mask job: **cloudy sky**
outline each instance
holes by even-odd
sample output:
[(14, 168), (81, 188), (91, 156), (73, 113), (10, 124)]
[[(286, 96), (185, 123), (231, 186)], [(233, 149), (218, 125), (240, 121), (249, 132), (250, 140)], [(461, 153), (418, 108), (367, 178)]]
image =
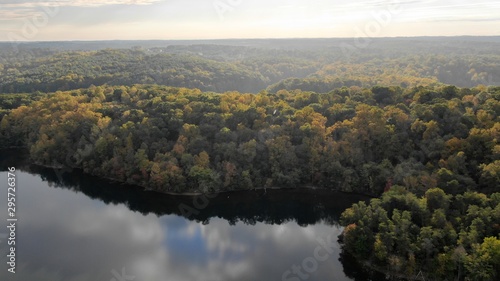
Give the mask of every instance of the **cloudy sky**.
[(500, 35), (500, 0), (479, 0), (475, 1), (459, 0), (321, 0), (312, 1), (302, 0), (0, 0), (0, 41), (17, 40), (29, 41), (50, 40), (97, 40), (120, 39), (203, 39), (226, 38), (267, 38), (348, 37), (369, 36), (373, 37), (404, 36)]

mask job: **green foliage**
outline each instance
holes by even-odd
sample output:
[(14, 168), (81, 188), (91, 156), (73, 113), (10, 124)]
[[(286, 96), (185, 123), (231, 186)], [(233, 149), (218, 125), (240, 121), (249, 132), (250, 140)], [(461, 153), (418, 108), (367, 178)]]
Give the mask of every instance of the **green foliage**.
[(498, 280), (500, 277), (500, 240), (496, 237), (486, 237), (482, 243), (473, 245), (472, 253), (468, 255), (465, 261), (465, 267), (473, 276), (470, 280)]
[[(276, 93), (280, 90), (298, 90), (325, 93), (341, 87), (368, 87), (379, 86), (372, 92), (353, 92), (348, 96), (351, 100), (367, 103), (394, 104), (403, 99), (395, 86), (408, 87), (448, 84), (464, 87), (498, 84), (500, 73), (497, 67), (500, 61), (499, 44), (475, 38), (405, 39), (373, 39), (369, 48), (361, 48), (345, 54), (345, 45), (353, 44), (351, 40), (332, 39), (328, 40), (257, 40), (240, 42), (232, 41), (238, 46), (225, 46), (218, 42), (202, 45), (183, 45), (181, 41), (164, 48), (166, 43), (157, 42), (158, 47), (132, 48), (125, 43), (115, 42), (101, 43), (113, 48), (103, 49), (102, 45), (93, 48), (83, 43), (28, 43), (18, 47), (16, 52), (9, 45), (0, 44), (0, 93), (28, 93), (37, 91), (50, 92), (106, 85), (156, 84), (221, 92), (233, 90), (256, 93), (267, 87), (269, 92)], [(431, 91), (419, 91), (417, 101), (426, 103), (440, 97), (448, 100), (459, 94), (460, 89), (447, 85), (442, 93)], [(116, 91), (117, 97), (123, 98), (123, 103), (128, 101), (127, 93), (122, 96)], [(143, 45), (149, 42), (135, 42)]]
[[(256, 95), (231, 92), (221, 94), (183, 88), (135, 85), (135, 86), (95, 87), (51, 94), (26, 106), (20, 106), (2, 119), (0, 129), (2, 145), (26, 145), (34, 161), (44, 165), (78, 167), (89, 173), (143, 186), (161, 191), (179, 192), (196, 190), (206, 192), (264, 187), (291, 187), (314, 185), (332, 189), (377, 195), (397, 184), (419, 195), (426, 195), (426, 207), (432, 211), (448, 208), (449, 201), (443, 192), (433, 188), (439, 187), (451, 194), (459, 194), (467, 190), (498, 191), (498, 137), (500, 129), (497, 113), (491, 112), (488, 118), (480, 117), (489, 105), (499, 101), (493, 95), (495, 88), (474, 88), (466, 91), (443, 88), (410, 88), (337, 89), (328, 94), (283, 90), (276, 94), (262, 92)], [(438, 95), (459, 95), (448, 102), (437, 98), (432, 104), (421, 104), (417, 99), (422, 91), (434, 92)], [(346, 91), (356, 91), (375, 97), (373, 105), (340, 97)], [(421, 202), (404, 208), (413, 214), (412, 220), (421, 224), (426, 222), (421, 213)], [(406, 204), (406, 195), (397, 195), (389, 204), (397, 206)], [(446, 111), (453, 111), (453, 117), (443, 116)], [(458, 123), (448, 128), (448, 121)], [(474, 239), (471, 235), (462, 239)], [(459, 96), (463, 91), (469, 95)]]
[(341, 223), (346, 226), (344, 233), (344, 249), (350, 252), (360, 259), (376, 264), (394, 274), (403, 274), (413, 278), (417, 273), (407, 268), (420, 269), (433, 280), (491, 280), (497, 280), (500, 276), (500, 227), (499, 229), (500, 217), (496, 210), (500, 210), (500, 202), (492, 199), (499, 197), (500, 193), (493, 194), (489, 197), (481, 193), (471, 192), (456, 196), (445, 194), (440, 188), (434, 188), (427, 191), (424, 197), (419, 198), (401, 187), (396, 187), (382, 195), (381, 199), (372, 199), (368, 205), (363, 202), (354, 205), (342, 214)]
[(329, 189), (383, 196), (367, 203), (361, 202), (346, 210), (342, 216), (345, 249), (359, 258), (398, 275), (415, 276), (421, 269), (434, 280), (500, 280), (500, 192), (500, 126), (500, 87), (486, 87), (481, 84), (495, 84), (491, 77), (500, 77), (498, 70), (500, 55), (497, 43), (480, 43), (463, 39), (460, 44), (450, 39), (437, 41), (422, 39), (418, 44), (401, 39), (389, 41), (374, 39), (370, 47), (346, 56), (341, 52), (342, 40), (305, 47), (291, 46), (283, 49), (204, 45), (143, 49), (109, 49), (93, 51), (74, 51), (21, 48), (16, 55), (0, 48), (0, 147), (27, 146), (34, 162), (42, 165), (80, 168), (87, 173), (137, 185), (161, 192), (215, 192), (266, 187), (320, 186)]

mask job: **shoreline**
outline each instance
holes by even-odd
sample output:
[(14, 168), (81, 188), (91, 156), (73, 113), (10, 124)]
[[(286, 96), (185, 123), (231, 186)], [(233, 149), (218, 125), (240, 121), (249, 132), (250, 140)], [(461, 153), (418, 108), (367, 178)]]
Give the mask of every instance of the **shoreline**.
[(92, 174), (84, 172), (81, 168), (74, 168), (63, 166), (49, 165), (38, 163), (29, 163), (29, 164), (49, 169), (74, 169), (80, 171), (82, 174), (95, 177), (100, 179), (109, 181), (114, 184), (134, 186), (143, 189), (144, 192), (154, 192), (174, 196), (200, 196), (205, 195), (212, 196), (216, 196), (220, 194), (234, 193), (235, 192), (271, 190), (315, 190), (335, 192), (341, 193), (361, 196), (365, 196), (371, 198), (377, 198), (377, 196), (370, 194), (355, 192), (350, 192), (322, 187), (309, 185), (302, 185), (294, 187), (280, 187), (276, 186), (270, 187), (258, 187), (250, 189), (226, 190), (210, 193), (206, 193), (197, 191), (175, 192), (161, 191), (157, 190), (135, 183), (123, 182), (113, 178), (97, 175)]
[(55, 169), (62, 170), (66, 169), (73, 170), (77, 170), (85, 175), (92, 176), (104, 180), (106, 180), (114, 184), (134, 186), (143, 189), (144, 192), (154, 192), (174, 196), (198, 196), (207, 195), (211, 196), (236, 192), (244, 191), (279, 190), (316, 190), (336, 192), (355, 195), (364, 196), (371, 198), (378, 198), (379, 196), (372, 194), (357, 192), (352, 192), (335, 189), (328, 189), (328, 188), (305, 184), (294, 187), (281, 187), (277, 186), (269, 187), (257, 187), (249, 189), (226, 190), (210, 193), (201, 192), (194, 190), (183, 192), (172, 192), (156, 190), (146, 186), (141, 185), (137, 183), (132, 183), (118, 180), (114, 178), (83, 172), (83, 169), (76, 167), (72, 167), (61, 165), (51, 165), (39, 163), (31, 161), (28, 148), (21, 146), (15, 147), (4, 147), (0, 148), (0, 151), (4, 150), (13, 149), (24, 151), (26, 158), (26, 165), (33, 165), (49, 169)]

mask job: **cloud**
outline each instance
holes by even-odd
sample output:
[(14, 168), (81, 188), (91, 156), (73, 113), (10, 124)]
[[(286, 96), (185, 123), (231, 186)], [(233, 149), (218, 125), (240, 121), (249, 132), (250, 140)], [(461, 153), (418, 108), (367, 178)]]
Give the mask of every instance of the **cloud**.
[(49, 9), (52, 10), (58, 10), (59, 8), (66, 7), (95, 8), (115, 5), (130, 6), (147, 6), (161, 1), (163, 0), (42, 0), (38, 1), (28, 0), (7, 0), (6, 2), (0, 3), (0, 22), (13, 21), (23, 19), (30, 19), (41, 15)]
[[(36, 38), (27, 38), (31, 40), (93, 40), (116, 39), (175, 39), (291, 37), (351, 37), (357, 34), (356, 28), (362, 29), (374, 20), (390, 16), (390, 21), (383, 29), (379, 36), (461, 35), (494, 35), (496, 31), (491, 29), (491, 24), (500, 12), (500, 2), (496, 0), (477, 0), (473, 2), (466, 0), (321, 0), (314, 1), (298, 0), (260, 0), (244, 1), (222, 0), (193, 0), (187, 1), (167, 0), (2, 0), (0, 6), (0, 40), (8, 40), (6, 29), (19, 33), (24, 23), (35, 19), (42, 21), (45, 14), (51, 15), (49, 24), (41, 28)], [(221, 3), (238, 3), (229, 5), (223, 14), (223, 21), (214, 6), (214, 2)]]
[(5, 9), (7, 10), (0, 10), (0, 21), (3, 20), (21, 19), (26, 17), (29, 13), (31, 15), (33, 14), (33, 10), (29, 9), (13, 9), (9, 10)]
[(471, 18), (463, 17), (461, 18), (457, 18), (441, 19), (437, 19), (433, 21), (435, 22), (496, 22), (500, 21), (500, 17), (478, 18)]
[(147, 5), (162, 1), (160, 0), (74, 0), (56, 0), (34, 1), (29, 1), (21, 0), (19, 1), (9, 1), (0, 5), (4, 8), (27, 8), (48, 7), (52, 7), (57, 6), (61, 7), (65, 6), (80, 7), (96, 7), (110, 5)]

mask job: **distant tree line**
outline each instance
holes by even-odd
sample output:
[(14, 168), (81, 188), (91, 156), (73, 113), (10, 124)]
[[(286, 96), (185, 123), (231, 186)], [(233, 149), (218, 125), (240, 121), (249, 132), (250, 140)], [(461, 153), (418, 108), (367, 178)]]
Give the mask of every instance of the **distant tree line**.
[(191, 46), (171, 46), (167, 48), (155, 48), (107, 49), (92, 51), (72, 51), (48, 49), (29, 49), (23, 48), (16, 52), (0, 49), (0, 93), (13, 93), (50, 92), (86, 88), (94, 85), (131, 86), (135, 84), (155, 84), (198, 89), (217, 92), (234, 91), (256, 93), (264, 88), (273, 93), (283, 89), (290, 91), (297, 89), (322, 93), (327, 93), (333, 89), (348, 86), (372, 87), (376, 85), (410, 87), (448, 84), (464, 87), (473, 87), (479, 85), (500, 85), (500, 55), (498, 51), (500, 44), (477, 43), (476, 47), (469, 45), (468, 49), (457, 49), (450, 46), (444, 46), (446, 52), (428, 42), (422, 45), (427, 47), (428, 53), (424, 53), (409, 42), (402, 44), (393, 44), (388, 43), (374, 43), (371, 48), (366, 48), (347, 55), (339, 48), (326, 47), (307, 50), (254, 48), (238, 46), (197, 45)]

